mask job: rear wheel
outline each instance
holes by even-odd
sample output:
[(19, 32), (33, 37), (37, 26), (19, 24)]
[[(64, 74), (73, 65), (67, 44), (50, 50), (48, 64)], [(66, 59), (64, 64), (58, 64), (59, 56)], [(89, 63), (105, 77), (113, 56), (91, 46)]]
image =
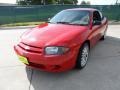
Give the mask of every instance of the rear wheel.
[(106, 36), (106, 30), (103, 35), (100, 40), (105, 40)]
[(86, 65), (88, 60), (89, 54), (89, 49), (90, 51), (89, 46), (89, 45), (90, 44), (87, 43), (83, 44), (83, 45), (80, 49), (77, 60), (76, 65), (77, 68), (80, 69), (84, 68)]
[(104, 34), (101, 38), (100, 40), (105, 40), (106, 34)]

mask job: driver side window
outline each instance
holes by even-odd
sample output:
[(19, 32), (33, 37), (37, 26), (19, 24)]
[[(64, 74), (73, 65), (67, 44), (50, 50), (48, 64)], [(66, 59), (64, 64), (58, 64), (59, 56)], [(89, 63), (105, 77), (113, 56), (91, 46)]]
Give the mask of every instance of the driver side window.
[(98, 11), (94, 11), (93, 14), (93, 21), (101, 21), (101, 17)]

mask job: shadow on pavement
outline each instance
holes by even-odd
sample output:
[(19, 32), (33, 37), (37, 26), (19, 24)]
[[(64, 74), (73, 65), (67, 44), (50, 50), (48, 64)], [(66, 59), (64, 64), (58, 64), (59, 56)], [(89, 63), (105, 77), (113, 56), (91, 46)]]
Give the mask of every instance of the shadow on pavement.
[[(37, 70), (30, 69), (32, 70), (32, 73), (31, 78), (28, 78), (31, 84), (30, 86), (30, 90), (118, 90), (120, 85), (119, 80), (120, 82), (119, 72), (120, 72), (119, 68), (120, 62), (120, 39), (115, 37), (107, 36), (106, 39), (107, 40), (101, 41), (93, 48), (92, 48), (87, 66), (82, 70), (81, 71), (74, 69), (66, 72), (58, 73), (50, 73)], [(28, 72), (29, 72), (29, 69), (26, 69), (27, 75), (30, 76)], [(115, 66), (115, 68), (114, 68), (110, 66)]]

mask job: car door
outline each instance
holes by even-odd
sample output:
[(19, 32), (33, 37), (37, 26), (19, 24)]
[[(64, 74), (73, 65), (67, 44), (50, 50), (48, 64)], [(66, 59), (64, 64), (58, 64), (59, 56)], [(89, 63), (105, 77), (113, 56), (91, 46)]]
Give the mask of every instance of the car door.
[(99, 11), (101, 18), (101, 28), (102, 28), (100, 32), (101, 36), (102, 37), (105, 33), (107, 29), (108, 25), (107, 20), (107, 18), (103, 16), (101, 12)]
[(91, 43), (93, 47), (97, 42), (99, 39), (100, 41), (101, 36), (101, 32), (103, 28), (102, 27), (102, 19), (100, 14), (99, 11), (94, 11), (92, 15), (92, 23), (91, 36)]

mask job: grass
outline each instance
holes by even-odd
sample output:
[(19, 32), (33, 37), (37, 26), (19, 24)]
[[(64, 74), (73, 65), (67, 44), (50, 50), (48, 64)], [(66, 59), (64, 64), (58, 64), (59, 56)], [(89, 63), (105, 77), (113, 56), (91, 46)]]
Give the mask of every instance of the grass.
[(45, 22), (19, 22), (21, 23), (16, 23), (4, 24), (0, 25), (0, 27), (7, 27), (20, 26), (27, 26), (38, 25), (43, 23)]

